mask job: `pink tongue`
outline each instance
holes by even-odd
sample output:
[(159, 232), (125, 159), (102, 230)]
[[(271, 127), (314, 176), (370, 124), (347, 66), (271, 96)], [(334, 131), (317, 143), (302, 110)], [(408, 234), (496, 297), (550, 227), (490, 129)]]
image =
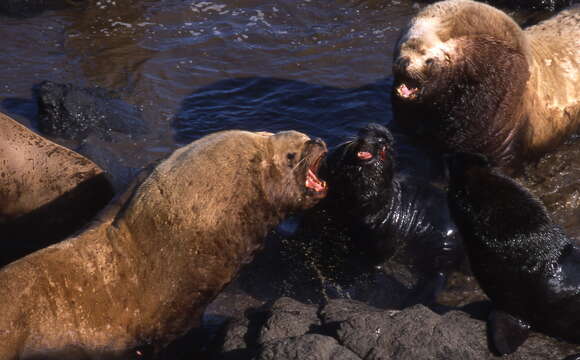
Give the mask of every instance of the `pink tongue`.
[(313, 172), (309, 169), (307, 175), (305, 186), (318, 192), (323, 191), (325, 188), (325, 183), (320, 181)]
[(357, 155), (359, 159), (366, 160), (370, 159), (374, 156), (369, 152), (361, 151), (362, 152), (358, 152)]
[(416, 88), (410, 89), (405, 85), (407, 84), (403, 84), (399, 87), (399, 91), (402, 96), (407, 97), (408, 97), (415, 93), (417, 89)]

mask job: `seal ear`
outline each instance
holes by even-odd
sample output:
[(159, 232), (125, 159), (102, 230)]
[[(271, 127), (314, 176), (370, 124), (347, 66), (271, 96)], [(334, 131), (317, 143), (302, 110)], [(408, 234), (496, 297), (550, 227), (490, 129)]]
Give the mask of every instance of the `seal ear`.
[(488, 330), (490, 339), (497, 352), (501, 355), (509, 354), (512, 353), (528, 338), (530, 330), (530, 325), (522, 320), (502, 311), (496, 310), (491, 311), (488, 321)]

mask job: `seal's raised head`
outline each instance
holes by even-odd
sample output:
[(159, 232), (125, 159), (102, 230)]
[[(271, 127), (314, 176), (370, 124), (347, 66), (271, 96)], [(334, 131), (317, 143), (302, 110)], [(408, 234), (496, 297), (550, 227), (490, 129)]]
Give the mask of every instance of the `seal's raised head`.
[(319, 139), (312, 139), (301, 133), (294, 131), (283, 131), (269, 136), (268, 140), (272, 153), (272, 162), (265, 162), (269, 167), (269, 171), (265, 172), (265, 188), (268, 198), (280, 205), (285, 204), (292, 210), (301, 210), (311, 207), (327, 194), (327, 183), (317, 176), (322, 161), (327, 151), (325, 143)]
[(521, 30), (515, 22), (505, 14), (491, 6), (467, 0), (452, 0), (438, 3), (428, 7), (413, 18), (401, 35), (396, 46), (393, 70), (396, 79), (395, 94), (399, 99), (406, 101), (418, 101), (431, 96), (436, 96), (446, 85), (444, 80), (451, 81), (453, 73), (458, 71), (462, 72), (461, 59), (465, 58), (465, 43), (474, 40), (499, 41), (507, 47), (527, 52), (528, 45), (521, 34)]
[(504, 12), (478, 1), (464, 0), (444, 0), (426, 7), (411, 20), (396, 44), (393, 63), (394, 86), (392, 92), (394, 119), (398, 126), (419, 141), (440, 152), (471, 152), (485, 154), (505, 170), (519, 170), (523, 160), (535, 157), (551, 149), (580, 127), (580, 87), (578, 83), (580, 51), (577, 40), (580, 35), (580, 6), (572, 7), (548, 20), (524, 30)]
[(394, 138), (387, 128), (378, 124), (370, 124), (359, 130), (356, 138), (339, 146), (329, 158), (329, 179), (332, 189), (336, 186), (341, 196), (354, 198), (362, 200), (372, 198), (378, 189), (391, 188), (390, 183), (393, 177), (394, 160), (393, 155)]

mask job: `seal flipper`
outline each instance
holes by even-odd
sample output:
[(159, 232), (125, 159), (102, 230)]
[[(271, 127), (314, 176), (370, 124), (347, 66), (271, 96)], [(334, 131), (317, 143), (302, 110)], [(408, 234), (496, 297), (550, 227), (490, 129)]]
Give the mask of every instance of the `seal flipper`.
[(498, 310), (492, 310), (488, 320), (488, 329), (490, 338), (496, 351), (501, 355), (509, 354), (515, 351), (528, 337), (530, 330), (530, 325), (526, 322), (505, 312)]

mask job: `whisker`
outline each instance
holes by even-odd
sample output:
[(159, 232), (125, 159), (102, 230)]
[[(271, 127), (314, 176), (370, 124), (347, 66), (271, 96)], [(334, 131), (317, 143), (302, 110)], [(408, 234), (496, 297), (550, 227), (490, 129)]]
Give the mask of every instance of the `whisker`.
[(302, 162), (306, 161), (306, 157), (302, 158), (292, 169), (291, 172), (294, 172), (297, 168), (297, 167), (301, 165)]

